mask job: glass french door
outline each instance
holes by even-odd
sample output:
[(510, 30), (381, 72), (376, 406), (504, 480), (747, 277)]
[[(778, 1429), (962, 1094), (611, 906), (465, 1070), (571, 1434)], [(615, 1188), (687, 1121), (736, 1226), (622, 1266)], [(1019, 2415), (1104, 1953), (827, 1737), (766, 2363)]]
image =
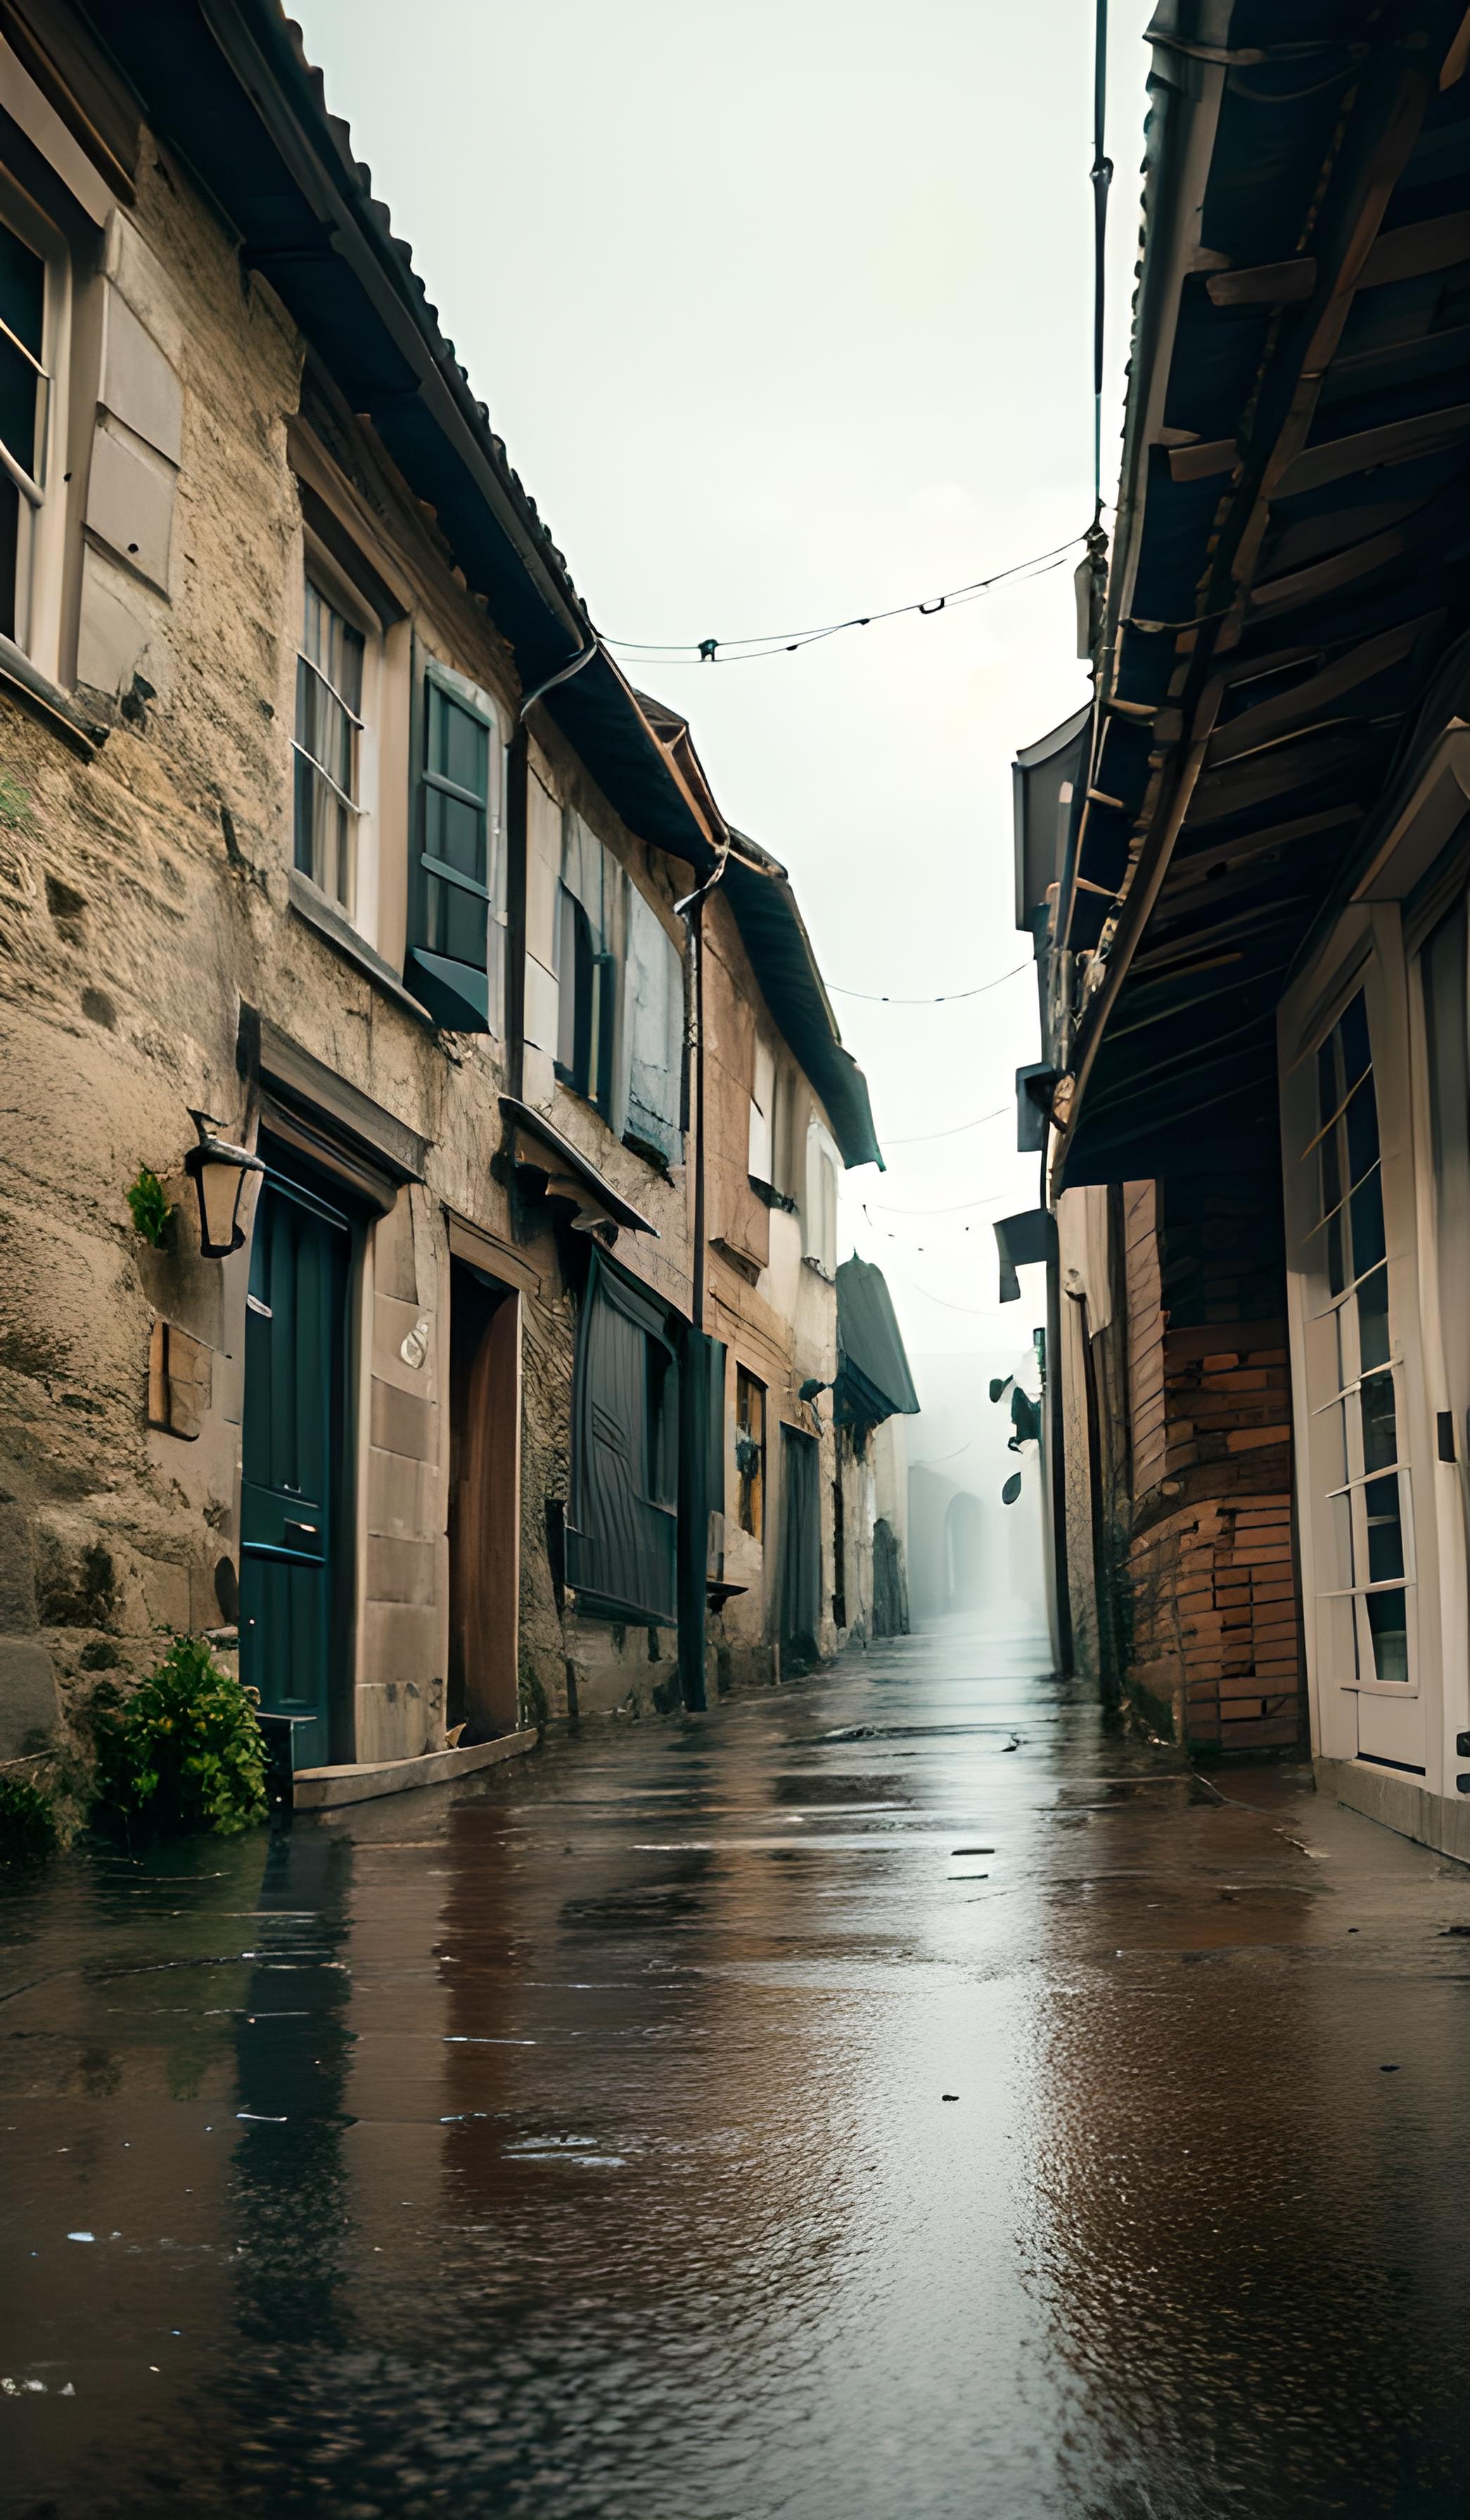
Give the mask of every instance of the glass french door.
[(1322, 1750), (1414, 1776), (1425, 1774), (1425, 1730), (1420, 1686), (1416, 1571), (1401, 1272), (1412, 1259), (1396, 1245), (1385, 1162), (1399, 1125), (1385, 1105), (1381, 1035), (1387, 1024), (1371, 967), (1297, 1074), (1288, 1128), (1302, 1319), (1308, 1423), (1300, 1432), (1308, 1491), (1304, 1511)]
[[(1418, 959), (1422, 989), (1428, 1092), (1429, 1154), (1433, 1178), (1434, 1262), (1443, 1399), (1449, 1405), (1439, 1418), (1437, 1451), (1441, 1461), (1452, 1464), (1459, 1513), (1448, 1517), (1452, 1534), (1457, 1519), (1462, 1581), (1470, 1552), (1470, 905), (1463, 894), (1423, 942)], [(1455, 1711), (1447, 1729), (1458, 1733), (1470, 1705), (1466, 1691), (1465, 1590), (1451, 1585), (1446, 1591), (1446, 1681)]]

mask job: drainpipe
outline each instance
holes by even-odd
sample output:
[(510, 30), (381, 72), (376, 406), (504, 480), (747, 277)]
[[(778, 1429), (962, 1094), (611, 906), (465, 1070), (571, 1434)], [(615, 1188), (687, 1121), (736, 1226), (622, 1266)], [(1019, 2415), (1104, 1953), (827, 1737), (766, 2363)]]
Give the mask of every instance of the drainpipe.
[(506, 1008), (509, 1092), (520, 1101), (525, 1097), (525, 1005), (526, 983), (528, 785), (528, 744), (525, 726), (519, 720), (507, 758), (506, 839), (507, 843), (507, 942)]
[(576, 651), (572, 657), (548, 675), (522, 699), (518, 712), (517, 725), (524, 724), (529, 709), (549, 692), (574, 677), (600, 652), (599, 636), (589, 627), (587, 644)]
[(728, 854), (728, 844), (706, 881), (674, 907), (688, 927), (692, 1014), (690, 1050), (691, 1107), (688, 1119), (694, 1174), (691, 1313), (679, 1388), (677, 1579), (679, 1664), (682, 1700), (687, 1711), (703, 1711), (706, 1706), (706, 1670), (711, 1380), (710, 1342), (705, 1332), (707, 1212), (706, 1070), (704, 1010), (704, 911), (707, 897), (722, 878)]
[(695, 1166), (691, 1319), (696, 1333), (704, 1334), (706, 1297), (707, 1187), (706, 1162), (706, 1052), (704, 1014), (704, 945), (703, 928), (705, 893), (699, 893), (690, 919), (694, 1039), (693, 1046), (693, 1117)]
[(1049, 1517), (1052, 1534), (1052, 1566), (1059, 1676), (1071, 1678), (1074, 1664), (1074, 1642), (1069, 1587), (1065, 1443), (1063, 1406), (1059, 1237), (1055, 1211), (1048, 1209), (1046, 1231), (1046, 1345), (1043, 1429), (1045, 1467), (1049, 1477)]

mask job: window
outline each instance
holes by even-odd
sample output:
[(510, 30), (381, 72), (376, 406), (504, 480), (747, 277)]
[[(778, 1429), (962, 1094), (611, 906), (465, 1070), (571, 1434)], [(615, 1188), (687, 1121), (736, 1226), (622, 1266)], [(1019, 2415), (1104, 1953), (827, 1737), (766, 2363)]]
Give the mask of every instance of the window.
[(623, 1130), (624, 1142), (669, 1165), (682, 1157), (685, 1032), (684, 970), (681, 951), (635, 883), (626, 886), (626, 954), (623, 985), (625, 1115)]
[(23, 200), (6, 189), (0, 197), (0, 632), (33, 653), (45, 611), (55, 611), (60, 573), (48, 608), (40, 572), (41, 552), (59, 519), (55, 479), (60, 425), (55, 378), (68, 321), (67, 256), (61, 237)]
[(611, 1098), (615, 958), (600, 949), (587, 912), (580, 901), (564, 885), (560, 893), (558, 952), (559, 1004), (556, 1071), (563, 1084), (603, 1109)]
[(567, 1577), (584, 1612), (672, 1625), (675, 1615), (678, 1370), (667, 1312), (650, 1294), (594, 1253), (579, 1313), (573, 1402), (572, 1497), (566, 1531)]
[(738, 1478), (738, 1517), (742, 1529), (759, 1541), (763, 1536), (766, 1424), (766, 1387), (743, 1367), (737, 1367), (735, 1450)]
[(295, 750), (295, 862), (298, 868), (354, 922), (358, 915), (365, 638), (308, 571), (305, 579), (302, 637), (298, 655)]
[(1410, 1680), (1406, 1586), (1409, 1580), (1406, 1481), (1400, 1438), (1401, 1411), (1392, 1334), (1378, 1113), (1365, 998), (1359, 989), (1316, 1054), (1316, 1132), (1304, 1154), (1311, 1176), (1311, 1226), (1306, 1255), (1321, 1296), (1312, 1326), (1326, 1361), (1325, 1397), (1314, 1411), (1316, 1475), (1327, 1506), (1332, 1545), (1317, 1587), (1346, 1679), (1406, 1683)]
[(486, 695), (436, 662), (429, 665), (423, 685), (417, 881), (406, 978), (423, 1003), (447, 1028), (503, 1033), (507, 920), (501, 799), (503, 791), (503, 741), (497, 712)]
[(749, 1144), (749, 1176), (767, 1186), (775, 1183), (774, 1120), (776, 1064), (774, 1052), (770, 1045), (758, 1037), (756, 1044), (754, 1084), (751, 1102)]
[(837, 1262), (838, 1222), (837, 1150), (827, 1131), (819, 1121), (813, 1120), (808, 1130), (806, 1153), (806, 1195), (804, 1218), (804, 1257), (824, 1276), (835, 1278)]

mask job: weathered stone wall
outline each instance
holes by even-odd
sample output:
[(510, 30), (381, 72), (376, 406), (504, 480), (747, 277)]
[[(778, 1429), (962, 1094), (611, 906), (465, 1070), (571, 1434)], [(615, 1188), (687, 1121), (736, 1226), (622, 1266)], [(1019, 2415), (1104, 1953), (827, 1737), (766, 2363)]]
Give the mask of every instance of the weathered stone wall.
[[(0, 708), (0, 1048), (6, 1082), (0, 1124), (0, 1756), (55, 1730), (80, 1721), (99, 1678), (124, 1681), (147, 1667), (174, 1629), (228, 1628), (234, 1615), (247, 1252), (221, 1264), (200, 1259), (182, 1162), (197, 1104), (248, 1139), (256, 1117), (236, 1055), (245, 1005), (428, 1142), (427, 1178), (362, 1238), (354, 1391), (357, 1609), (351, 1642), (358, 1757), (409, 1756), (442, 1738), (446, 1636), (448, 1282), (445, 1206), (530, 1253), (541, 1286), (525, 1304), (521, 1678), (528, 1708), (568, 1711), (568, 1654), (548, 1559), (547, 1503), (566, 1502), (574, 1311), (545, 1217), (491, 1174), (507, 1068), (495, 1040), (442, 1033), (299, 905), (292, 866), (292, 730), (304, 534), (296, 467), (306, 460), (401, 590), (423, 644), (515, 709), (514, 664), (423, 512), (322, 378), (302, 388), (302, 347), (267, 287), (242, 276), (232, 246), (182, 171), (152, 144), (143, 148), (136, 208), (114, 218), (103, 277), (177, 382), (179, 431), (169, 531), (148, 573), (89, 541), (80, 628), (84, 706), (107, 732), (99, 749), (73, 744), (9, 700)], [(687, 1300), (687, 1188), (612, 1142), (596, 1157), (661, 1228), (646, 1273)], [(160, 1320), (199, 1344), (192, 1431), (147, 1424), (150, 1340)], [(666, 909), (675, 878), (628, 832), (554, 735), (548, 773)], [(162, 1251), (139, 1242), (122, 1194), (143, 1163), (159, 1174), (177, 1211)], [(396, 911), (387, 867), (381, 945), (402, 956), (401, 867)], [(407, 845), (407, 794), (383, 796), (383, 841)]]
[[(428, 1148), (421, 1170), (354, 1238), (345, 1491), (353, 1562), (348, 1732), (357, 1759), (410, 1758), (442, 1739), (448, 1665), (451, 1227), (487, 1236), (520, 1292), (523, 1400), (518, 1674), (522, 1712), (535, 1720), (666, 1707), (677, 1690), (672, 1633), (581, 1618), (558, 1597), (559, 1534), (568, 1495), (578, 1262), (531, 1179), (506, 1170), (500, 1095), (514, 1082), (656, 1231), (620, 1236), (617, 1257), (685, 1319), (692, 1312), (691, 1171), (624, 1139), (617, 1110), (593, 1109), (554, 1074), (557, 885), (563, 816), (579, 816), (640, 897), (643, 947), (672, 957), (666, 1022), (677, 1029), (682, 924), (672, 911), (693, 874), (627, 830), (556, 728), (538, 721), (528, 742), (525, 1065), (496, 1037), (440, 1031), (403, 988), (410, 830), (410, 657), (414, 646), (469, 679), (517, 724), (516, 664), (425, 509), (318, 366), (181, 165), (145, 135), (135, 204), (115, 210), (79, 291), (73, 379), (70, 618), (54, 667), (99, 740), (0, 698), (0, 1757), (64, 1730), (83, 1741), (91, 1691), (144, 1671), (175, 1630), (229, 1632), (238, 1613), (241, 1439), (249, 1253), (203, 1260), (183, 1162), (196, 1106), (248, 1146), (272, 1116), (250, 1041), (277, 1037)], [(823, 1651), (834, 1648), (831, 1402), (802, 1403), (800, 1383), (835, 1372), (835, 1289), (804, 1255), (799, 1219), (736, 1182), (746, 1142), (745, 1044), (758, 1021), (780, 1048), (782, 1162), (792, 1197), (814, 1098), (765, 1010), (725, 899), (709, 909), (712, 961), (729, 978), (729, 1023), (714, 1022), (714, 1137), (751, 1218), (749, 1268), (711, 1261), (711, 1329), (768, 1382), (769, 1509), (748, 1595), (712, 1633), (711, 1662), (726, 1678), (768, 1678), (776, 1665), (780, 1423), (821, 1430)], [(377, 907), (357, 934), (293, 864), (293, 736), (303, 564), (322, 537), (386, 595), (372, 838), (379, 863)], [(157, 1173), (175, 1211), (161, 1249), (140, 1241), (123, 1195), (143, 1165)]]
[[(83, 698), (113, 725), (104, 748), (88, 759), (13, 704), (3, 709), (3, 770), (15, 801), (0, 840), (0, 1048), (7, 1088), (0, 1115), (0, 1469), (18, 1576), (9, 1615), (37, 1621), (22, 1658), (32, 1673), (46, 1653), (70, 1711), (99, 1678), (138, 1668), (169, 1628), (222, 1624), (213, 1572), (231, 1547), (234, 1505), (230, 1412), (238, 1418), (238, 1346), (225, 1325), (240, 1274), (198, 1261), (184, 1237), (171, 1257), (139, 1244), (121, 1193), (144, 1161), (179, 1195), (189, 1102), (239, 1115), (233, 1046), (241, 977), (254, 973), (263, 891), (229, 862), (220, 808), (249, 835), (282, 817), (272, 791), (288, 780), (290, 637), (278, 595), (297, 528), (280, 418), (296, 399), (299, 352), (272, 300), (242, 283), (229, 245), (178, 177), (144, 152), (135, 223), (116, 222), (106, 251), (114, 282), (177, 361), (182, 386), (181, 467), (162, 587), (127, 580), (144, 639), (124, 688)], [(149, 1434), (145, 1426), (150, 1324), (162, 1308), (211, 1351), (207, 1431), (194, 1446)], [(0, 1730), (11, 1744), (23, 1719), (0, 1704)]]
[[(764, 1002), (728, 905), (716, 889), (707, 907), (710, 968), (717, 973), (712, 1001), (726, 1011), (721, 1054), (706, 1062), (712, 1144), (720, 1150), (723, 1190), (712, 1208), (711, 1234), (720, 1222), (727, 1230), (709, 1253), (709, 1330), (726, 1343), (725, 1581), (745, 1587), (710, 1624), (722, 1690), (763, 1685), (780, 1676), (781, 1423), (818, 1437), (822, 1544), (821, 1620), (817, 1642), (823, 1656), (835, 1652), (841, 1641), (832, 1610), (836, 1584), (833, 1485), (838, 1463), (829, 1389), (823, 1389), (813, 1405), (799, 1398), (804, 1380), (830, 1385), (837, 1370), (835, 1283), (806, 1258), (802, 1207), (807, 1195), (804, 1155), (808, 1119), (826, 1118)], [(765, 1529), (758, 1540), (740, 1530), (734, 1445), (735, 1373), (741, 1364), (766, 1385)], [(758, 1029), (775, 1053), (775, 1190), (782, 1203), (768, 1208), (750, 1187), (747, 1161), (755, 1039)]]

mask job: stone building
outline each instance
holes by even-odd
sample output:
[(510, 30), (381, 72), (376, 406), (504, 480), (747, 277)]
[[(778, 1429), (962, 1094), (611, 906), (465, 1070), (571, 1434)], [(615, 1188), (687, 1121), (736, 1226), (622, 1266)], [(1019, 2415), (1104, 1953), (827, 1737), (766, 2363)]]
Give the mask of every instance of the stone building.
[[(480, 1765), (558, 1716), (702, 1702), (707, 1684), (778, 1675), (783, 1642), (832, 1650), (836, 1170), (879, 1158), (863, 1081), (842, 1046), (784, 870), (725, 826), (681, 718), (632, 691), (598, 638), (286, 21), (270, 0), (136, 10), (22, 1), (0, 40), (0, 499), (7, 503), (0, 644), (0, 1022), (4, 1022), (0, 1756), (81, 1723), (92, 1688), (147, 1667), (169, 1631), (212, 1631), (295, 1734), (299, 1801), (337, 1799)], [(758, 1385), (760, 1521), (747, 1520)]]

